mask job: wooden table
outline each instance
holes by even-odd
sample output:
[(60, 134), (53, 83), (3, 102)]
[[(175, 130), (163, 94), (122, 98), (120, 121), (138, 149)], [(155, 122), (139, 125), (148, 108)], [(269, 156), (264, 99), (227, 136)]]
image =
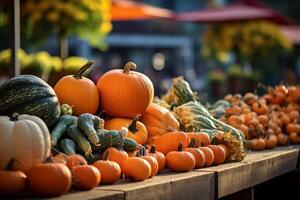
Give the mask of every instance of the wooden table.
[(254, 186), (288, 172), (296, 169), (300, 145), (296, 146), (278, 147), (272, 150), (257, 152), (249, 152), (245, 160), (241, 162), (233, 163), (229, 163), (217, 166), (195, 170), (187, 173), (173, 173), (166, 171), (164, 173), (142, 182), (132, 182), (128, 180), (122, 180), (112, 185), (102, 185), (90, 191), (69, 193), (57, 198), (53, 198), (50, 200), (60, 200), (67, 199), (75, 200), (79, 199), (86, 200), (91, 200), (102, 199), (100, 200), (120, 199), (124, 200), (141, 199), (145, 200), (150, 199), (170, 199), (174, 200), (185, 199), (189, 199), (210, 200), (223, 197), (227, 195), (236, 193), (240, 191)]

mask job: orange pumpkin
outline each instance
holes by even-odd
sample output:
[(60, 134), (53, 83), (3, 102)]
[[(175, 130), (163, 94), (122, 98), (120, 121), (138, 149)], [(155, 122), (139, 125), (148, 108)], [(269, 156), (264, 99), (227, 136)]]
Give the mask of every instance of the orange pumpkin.
[(299, 133), (293, 132), (291, 133), (289, 133), (288, 137), (289, 141), (293, 144), (300, 144), (300, 137)]
[(277, 135), (278, 143), (278, 145), (282, 146), (287, 145), (288, 141), (288, 136), (282, 133), (281, 133)]
[(129, 158), (129, 157), (126, 151), (125, 151), (121, 149), (117, 149), (113, 147), (109, 147), (111, 148), (106, 149), (103, 154), (102, 159), (104, 160), (108, 160), (116, 162), (121, 166), (122, 162)]
[(257, 151), (261, 150), (264, 150), (266, 146), (266, 141), (262, 138), (254, 138), (256, 139), (252, 139), (249, 144), (249, 148), (253, 150), (259, 150)]
[(149, 162), (142, 158), (138, 157), (130, 157), (122, 163), (122, 169), (125, 176), (129, 177), (136, 181), (142, 181), (150, 177), (151, 173), (151, 166), (149, 163)]
[(132, 70), (136, 69), (136, 64), (129, 62), (125, 65), (123, 70), (117, 69), (111, 70), (106, 73), (99, 79), (97, 84), (98, 90), (100, 94), (101, 107), (109, 116), (114, 117), (132, 118), (139, 114), (143, 114), (153, 100), (154, 96), (154, 90), (153, 85), (150, 79), (145, 75), (141, 73), (133, 71)]
[(194, 138), (195, 140), (195, 147), (201, 146), (205, 146), (209, 145), (211, 141), (210, 142), (210, 137), (207, 133), (201, 132), (190, 132), (185, 134), (189, 135), (188, 136), (190, 140)]
[(101, 177), (101, 183), (110, 184), (114, 183), (115, 182), (120, 179), (121, 175), (121, 169), (118, 163), (114, 162), (115, 161), (103, 160), (99, 160), (93, 163), (93, 165), (100, 171)]
[(138, 143), (142, 145), (144, 145), (146, 142), (148, 138), (148, 133), (146, 128), (144, 124), (138, 121), (139, 117), (138, 116), (133, 118), (133, 120), (122, 118), (114, 118), (106, 121), (105, 124), (105, 129), (112, 130), (120, 130), (123, 128), (121, 127), (126, 127), (128, 130), (126, 137), (132, 138), (133, 139)]
[(157, 159), (158, 163), (158, 173), (160, 173), (165, 167), (166, 163), (166, 159), (164, 154), (158, 151), (157, 152), (155, 146), (151, 146), (150, 151), (149, 149), (148, 155), (150, 155)]
[(169, 152), (166, 156), (166, 160), (168, 168), (172, 171), (177, 172), (184, 172), (191, 171), (195, 166), (195, 158), (193, 154), (187, 151), (183, 151), (182, 152), (183, 148), (181, 143), (179, 143), (177, 151), (173, 151)]
[(179, 128), (179, 123), (176, 119), (172, 113), (172, 112), (165, 108), (154, 103), (151, 103), (147, 110), (146, 111), (142, 116), (141, 120), (146, 127), (148, 131), (149, 136), (163, 135), (164, 134), (171, 131), (178, 130)]
[(195, 139), (192, 139), (188, 147), (183, 150), (189, 152), (193, 154), (195, 158), (195, 167), (193, 168), (197, 169), (203, 166), (204, 166), (205, 162), (205, 154), (200, 149), (196, 148), (195, 147)]
[(173, 131), (175, 132), (170, 132), (163, 135), (159, 136), (152, 137), (150, 141), (149, 141), (151, 145), (155, 145), (156, 149), (166, 155), (170, 152), (176, 150), (180, 142), (182, 144), (183, 148), (186, 148), (189, 143), (189, 138), (186, 133), (185, 133), (181, 131)]
[(101, 179), (101, 175), (98, 169), (92, 165), (88, 165), (82, 164), (83, 165), (78, 165), (74, 167), (73, 166), (72, 172), (73, 184), (75, 188), (75, 189), (82, 190), (90, 190), (97, 186), (100, 183)]
[(93, 82), (90, 79), (83, 77), (83, 73), (92, 66), (93, 62), (90, 61), (82, 67), (75, 75), (69, 75), (62, 78), (57, 82), (54, 88), (56, 94), (61, 104), (67, 104), (72, 106), (73, 114), (77, 116), (84, 113), (88, 113), (95, 114), (98, 108), (99, 104), (99, 96), (97, 88)]
[(221, 147), (217, 145), (208, 145), (207, 147), (211, 149), (213, 151), (214, 155), (214, 160), (213, 164), (216, 165), (218, 165), (224, 163), (226, 157), (226, 153), (224, 149)]
[(206, 147), (198, 147), (198, 149), (200, 149), (205, 155), (205, 165), (203, 165), (207, 167), (212, 165), (214, 161), (214, 154), (212, 150), (210, 148)]
[(67, 157), (67, 162), (66, 164), (69, 169), (72, 170), (72, 168), (78, 165), (87, 164), (87, 162), (84, 157), (79, 154), (73, 154), (75, 155), (71, 155)]
[(265, 138), (266, 142), (266, 147), (264, 148), (268, 149), (272, 149), (276, 147), (278, 142), (277, 136), (273, 135), (268, 135), (266, 139)]
[(141, 158), (146, 159), (144, 160), (148, 161), (151, 166), (151, 173), (149, 178), (150, 178), (154, 176), (158, 173), (158, 162), (156, 158), (150, 155), (147, 155), (146, 152), (145, 148), (141, 148), (140, 153), (141, 151), (140, 155), (141, 153)]
[(52, 197), (61, 195), (68, 191), (70, 189), (72, 181), (72, 176), (70, 171), (68, 167), (65, 165), (61, 163), (39, 163), (41, 164), (36, 164), (30, 169), (27, 174), (29, 189), (30, 187), (30, 191), (39, 196), (48, 197)]
[(13, 161), (14, 160), (10, 161), (7, 167), (7, 170), (0, 170), (0, 195), (6, 197), (18, 196), (24, 192), (26, 188), (26, 182), (27, 178), (26, 176), (23, 172), (19, 171), (11, 171), (13, 165)]

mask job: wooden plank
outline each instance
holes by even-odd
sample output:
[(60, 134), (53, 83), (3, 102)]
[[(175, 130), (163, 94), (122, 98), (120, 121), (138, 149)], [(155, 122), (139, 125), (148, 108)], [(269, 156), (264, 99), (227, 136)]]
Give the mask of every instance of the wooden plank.
[(215, 182), (214, 173), (210, 172), (194, 172), (182, 173), (174, 173), (166, 172), (162, 174), (146, 180), (142, 182), (133, 182), (128, 180), (118, 183), (114, 185), (102, 186), (101, 189), (106, 190), (123, 191), (125, 194), (123, 199), (130, 200), (136, 200), (140, 199), (147, 200), (159, 199), (162, 200), (166, 199), (179, 200), (189, 199), (210, 200), (215, 198)]
[(297, 163), (299, 151), (299, 146), (290, 146), (288, 147), (277, 147), (276, 149), (259, 152), (248, 152), (246, 159), (244, 161), (235, 163), (229, 163), (218, 166), (211, 167), (197, 170), (199, 171), (212, 172), (216, 172), (217, 186), (216, 191), (218, 198), (246, 189), (263, 182), (271, 179), (295, 169)]

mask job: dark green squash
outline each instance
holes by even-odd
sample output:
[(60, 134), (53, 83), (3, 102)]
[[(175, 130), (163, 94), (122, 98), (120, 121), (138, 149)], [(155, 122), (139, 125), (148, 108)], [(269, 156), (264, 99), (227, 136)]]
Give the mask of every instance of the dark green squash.
[(56, 95), (54, 91), (46, 82), (39, 78), (35, 76), (31, 75), (20, 75), (4, 82), (4, 83), (0, 85), (0, 115), (11, 115), (16, 112), (20, 114), (25, 114), (34, 115), (39, 117), (46, 123), (48, 127), (52, 127), (56, 123), (60, 116), (60, 104)]

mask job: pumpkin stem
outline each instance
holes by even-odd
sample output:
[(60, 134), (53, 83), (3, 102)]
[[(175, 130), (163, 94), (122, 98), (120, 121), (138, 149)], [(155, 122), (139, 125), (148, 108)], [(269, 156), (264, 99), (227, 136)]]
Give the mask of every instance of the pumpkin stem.
[(15, 161), (16, 160), (12, 159), (8, 162), (6, 169), (8, 171), (12, 171), (13, 169), (13, 165)]
[(91, 61), (88, 61), (85, 65), (78, 70), (78, 71), (73, 77), (77, 79), (82, 79), (82, 77), (84, 73), (87, 69), (91, 68), (91, 66), (95, 63)]
[(11, 117), (10, 117), (12, 121), (17, 121), (18, 119), (19, 114), (17, 113), (13, 113)]
[(155, 145), (152, 145), (150, 149), (149, 153), (155, 153), (156, 151)]
[(196, 141), (195, 138), (191, 138), (191, 140), (188, 146), (190, 148), (194, 148), (195, 146)]
[(218, 144), (218, 140), (216, 136), (212, 138), (211, 143), (211, 144), (216, 145)]
[(123, 72), (123, 73), (128, 74), (129, 74), (130, 70), (134, 70), (138, 67), (137, 66), (135, 63), (131, 62), (127, 62), (124, 67)]
[(128, 126), (128, 130), (134, 134), (138, 131), (136, 127), (138, 119), (139, 120), (141, 116), (142, 115), (136, 115), (138, 116), (134, 117), (132, 123)]
[(204, 146), (204, 143), (202, 141), (199, 146), (202, 147)]
[(107, 161), (109, 158), (110, 150), (108, 149), (103, 156), (103, 160)]
[(182, 151), (183, 149), (182, 143), (179, 143), (177, 150), (178, 151)]
[(48, 163), (54, 163), (53, 159), (51, 158), (53, 157), (48, 156), (50, 157), (47, 157), (45, 162)]

